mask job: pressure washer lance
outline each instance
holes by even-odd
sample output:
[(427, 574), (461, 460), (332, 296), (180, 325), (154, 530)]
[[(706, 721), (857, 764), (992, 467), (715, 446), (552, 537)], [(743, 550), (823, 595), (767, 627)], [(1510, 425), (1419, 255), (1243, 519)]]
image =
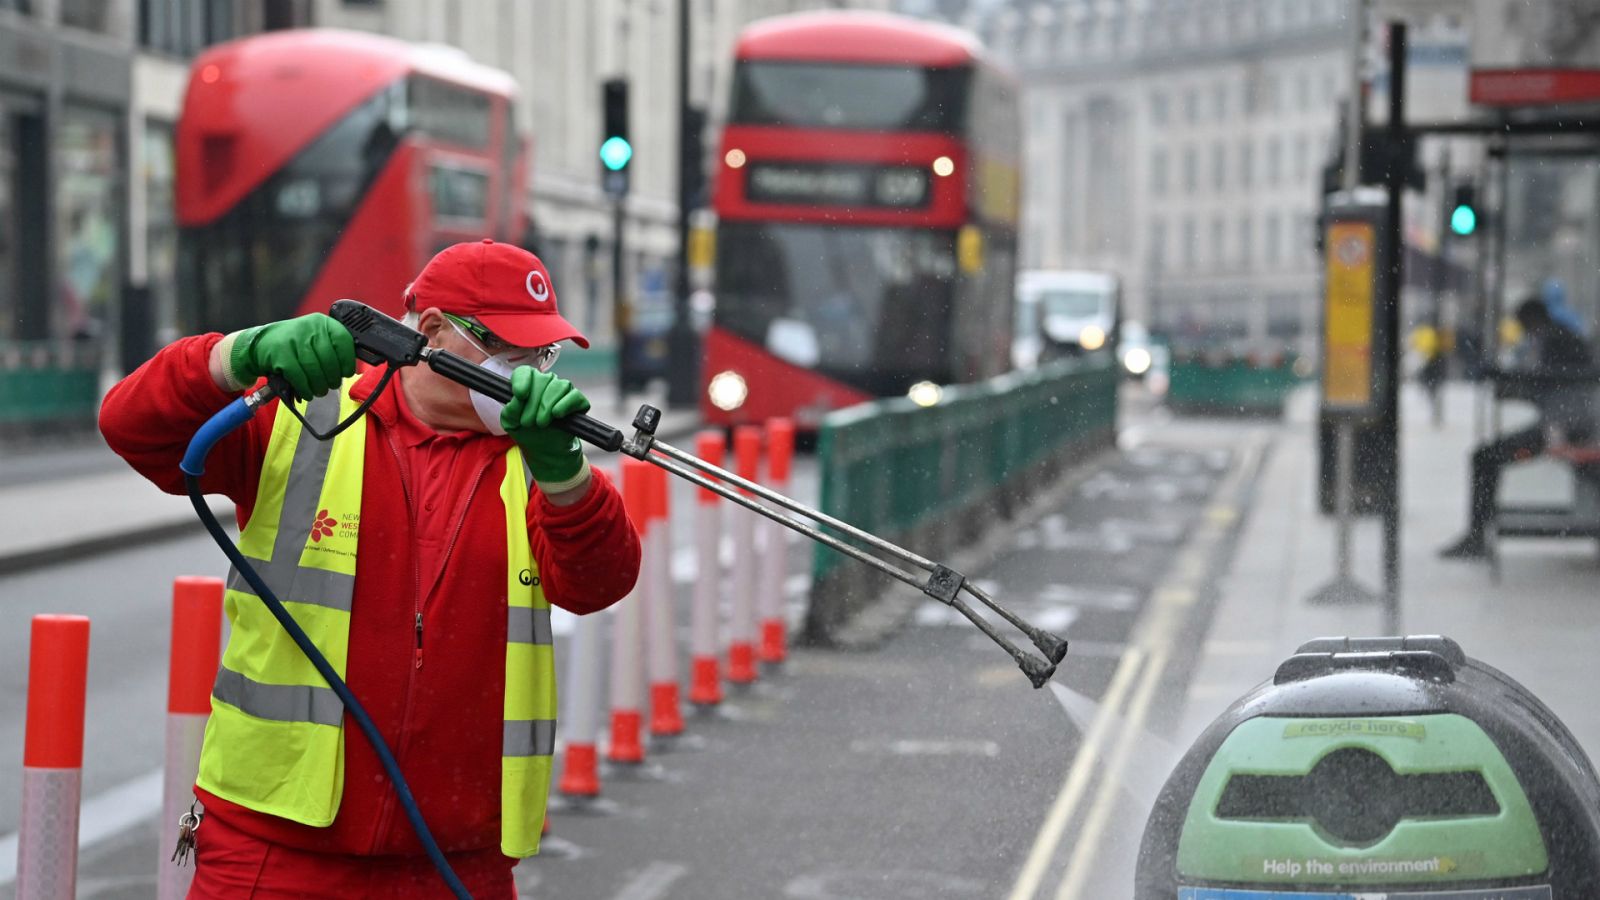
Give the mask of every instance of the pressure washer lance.
[[(1067, 652), (1069, 642), (1020, 618), (955, 571), (671, 446), (655, 437), (662, 413), (648, 404), (641, 406), (633, 422), (634, 434), (626, 439), (621, 431), (590, 416), (580, 414), (555, 420), (555, 426), (607, 452), (619, 452), (652, 464), (783, 525), (912, 587), (958, 611), (1012, 656), (1036, 689), (1046, 684)], [(372, 364), (405, 367), (425, 362), (440, 375), (503, 403), (512, 398), (511, 381), (448, 351), (428, 347), (426, 337), (398, 321), (358, 301), (344, 299), (334, 302), (329, 313), (352, 333), (358, 358)], [(1045, 658), (1021, 650), (959, 596), (964, 591), (1026, 635)], [(813, 525), (750, 499), (738, 489), (834, 530), (894, 559), (884, 560)]]

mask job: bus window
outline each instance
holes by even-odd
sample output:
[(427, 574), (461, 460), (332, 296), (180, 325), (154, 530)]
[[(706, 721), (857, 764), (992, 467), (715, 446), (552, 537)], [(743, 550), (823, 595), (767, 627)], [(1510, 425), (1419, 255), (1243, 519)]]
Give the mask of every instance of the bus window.
[(845, 227), (777, 222), (723, 222), (719, 228), (717, 325), (791, 363), (809, 368), (871, 393), (897, 393), (920, 380), (949, 381), (949, 329), (957, 279), (953, 233), (900, 228)]
[(410, 123), (418, 132), (441, 141), (475, 149), (488, 148), (491, 130), (491, 100), (488, 95), (427, 77), (415, 76), (409, 80), (408, 92)]
[(431, 163), (428, 175), (429, 191), (435, 220), (452, 224), (481, 228), (488, 218), (489, 177), (485, 171), (454, 165)]
[(731, 121), (738, 124), (861, 130), (904, 130), (956, 132), (964, 121), (966, 86), (970, 74), (968, 69), (936, 69), (895, 66), (767, 61), (741, 63), (736, 70)]

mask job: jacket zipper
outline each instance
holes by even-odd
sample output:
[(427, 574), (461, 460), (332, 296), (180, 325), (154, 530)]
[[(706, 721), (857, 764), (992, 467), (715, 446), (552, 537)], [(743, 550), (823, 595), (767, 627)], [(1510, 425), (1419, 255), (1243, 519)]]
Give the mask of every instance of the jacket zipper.
[[(407, 509), (410, 534), (414, 541), (416, 532), (416, 518), (408, 478), (408, 471), (399, 450), (387, 429), (379, 429), (384, 431), (385, 439), (396, 461)], [(413, 593), (416, 622), (415, 662), (414, 669), (421, 669), (421, 604), (420, 574), (415, 555), (411, 554), (411, 564), (413, 575)], [(373, 837), (373, 849), (377, 850), (390, 827), (395, 800), (398, 795), (396, 787), (392, 786), (383, 799), (378, 818), (378, 824)], [(415, 676), (408, 676), (400, 728), (396, 736), (396, 746), (391, 748), (398, 764), (403, 757), (403, 741), (408, 730)]]

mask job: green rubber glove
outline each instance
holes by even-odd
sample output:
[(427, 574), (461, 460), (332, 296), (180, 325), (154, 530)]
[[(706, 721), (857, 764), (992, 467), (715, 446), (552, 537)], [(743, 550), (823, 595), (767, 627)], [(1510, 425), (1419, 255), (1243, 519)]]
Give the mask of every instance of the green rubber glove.
[(346, 328), (325, 314), (315, 313), (247, 329), (230, 335), (223, 340), (232, 343), (222, 349), (227, 378), (241, 390), (263, 376), (281, 372), (299, 398), (306, 399), (321, 396), (339, 385), (342, 379), (356, 372), (355, 342)]
[(546, 493), (556, 493), (576, 487), (587, 477), (588, 467), (578, 438), (551, 426), (554, 420), (590, 410), (590, 402), (570, 381), (528, 366), (519, 366), (513, 372), (511, 378), (513, 396), (501, 412), (501, 424), (522, 449), (533, 478)]

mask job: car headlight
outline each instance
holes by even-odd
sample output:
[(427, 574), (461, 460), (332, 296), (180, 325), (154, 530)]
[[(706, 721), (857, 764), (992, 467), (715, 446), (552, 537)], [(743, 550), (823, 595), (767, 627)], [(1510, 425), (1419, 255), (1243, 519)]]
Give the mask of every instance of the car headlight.
[(730, 412), (742, 406), (748, 397), (748, 387), (746, 381), (739, 373), (726, 369), (712, 377), (709, 382), (707, 392), (710, 402), (719, 409)]
[(930, 381), (922, 381), (911, 386), (906, 394), (913, 403), (921, 407), (931, 407), (937, 405), (942, 398), (942, 387)]
[(1104, 345), (1106, 340), (1106, 332), (1095, 324), (1083, 327), (1079, 334), (1079, 343), (1082, 348), (1092, 351), (1098, 349)]
[(1147, 349), (1140, 347), (1135, 347), (1126, 352), (1123, 359), (1123, 364), (1128, 371), (1135, 375), (1141, 375), (1148, 371), (1152, 364), (1152, 356)]

